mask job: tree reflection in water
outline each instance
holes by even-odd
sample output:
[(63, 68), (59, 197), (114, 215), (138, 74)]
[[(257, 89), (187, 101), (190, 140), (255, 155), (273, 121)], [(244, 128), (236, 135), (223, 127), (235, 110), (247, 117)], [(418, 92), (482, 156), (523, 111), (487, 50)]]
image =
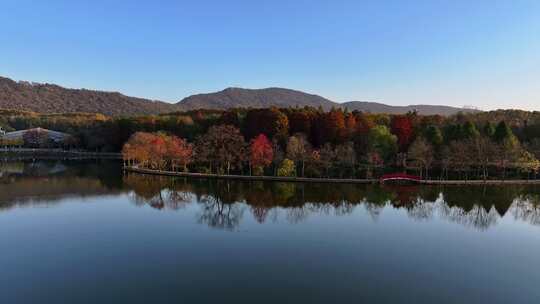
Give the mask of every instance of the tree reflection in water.
[(229, 230), (235, 230), (239, 225), (245, 209), (243, 205), (238, 203), (225, 203), (218, 197), (207, 195), (200, 202), (202, 204), (200, 213), (197, 218), (199, 223), (204, 223), (211, 227), (219, 228)]
[(456, 206), (450, 207), (444, 204), (441, 204), (439, 209), (441, 212), (442, 217), (451, 221), (457, 223), (464, 225), (468, 227), (472, 227), (476, 228), (480, 230), (485, 230), (492, 226), (496, 224), (498, 219), (501, 217), (495, 209), (496, 208), (490, 208), (489, 211), (481, 206), (475, 205), (471, 210), (467, 211)]
[(152, 178), (144, 177), (131, 174), (124, 176), (124, 182), (127, 187), (133, 190), (129, 195), (131, 200), (138, 206), (148, 205), (156, 209), (164, 209), (177, 210), (187, 206), (185, 205), (192, 201), (191, 192), (175, 189), (175, 180), (165, 177), (158, 176), (158, 177), (153, 176)]
[(352, 214), (357, 206), (362, 206), (364, 210), (374, 220), (378, 219), (383, 209), (404, 210), (408, 217), (416, 221), (428, 221), (435, 218), (445, 220), (479, 230), (485, 230), (496, 225), (500, 219), (506, 215), (533, 225), (540, 225), (540, 188), (531, 186), (507, 186), (503, 187), (487, 186), (458, 186), (436, 187), (410, 186), (351, 185), (343, 184), (309, 184), (253, 181), (249, 182), (161, 177), (130, 174), (124, 177), (125, 185), (133, 190), (131, 194), (136, 205), (145, 204), (158, 209), (179, 209), (187, 204), (196, 203), (201, 207), (197, 217), (198, 222), (221, 229), (234, 230), (238, 228), (246, 210), (250, 212), (254, 220), (262, 224), (269, 220), (276, 221), (282, 216), (288, 223), (300, 223), (315, 214), (330, 216), (344, 216)]
[(81, 197), (127, 193), (136, 206), (146, 205), (159, 210), (178, 210), (194, 204), (198, 207), (197, 221), (215, 228), (235, 230), (246, 217), (246, 210), (257, 223), (284, 220), (290, 223), (299, 223), (316, 214), (327, 216), (348, 216), (358, 208), (376, 221), (385, 209), (401, 210), (414, 221), (444, 220), (479, 230), (486, 230), (496, 225), (502, 218), (507, 217), (533, 225), (540, 225), (540, 186), (448, 186), (444, 187), (392, 186), (339, 184), (311, 184), (255, 181), (244, 182), (216, 180), (177, 178), (132, 174), (118, 175), (118, 164), (105, 162), (84, 162), (74, 166), (58, 162), (38, 163), (6, 163), (0, 166), (0, 211), (7, 211), (16, 206), (31, 206), (37, 204), (55, 204), (68, 197)]
[(540, 225), (540, 195), (536, 194), (532, 195), (528, 194), (527, 195), (523, 195), (516, 199), (512, 205), (509, 209), (510, 214), (511, 213), (515, 220), (525, 221), (533, 225)]
[(0, 162), (0, 211), (7, 211), (17, 207), (42, 206), (52, 206), (72, 197), (94, 197), (122, 193), (123, 189), (118, 185), (122, 180), (118, 178), (119, 166), (117, 162), (91, 160), (83, 161), (77, 161), (76, 167), (70, 162), (56, 160), (47, 161), (18, 161)]

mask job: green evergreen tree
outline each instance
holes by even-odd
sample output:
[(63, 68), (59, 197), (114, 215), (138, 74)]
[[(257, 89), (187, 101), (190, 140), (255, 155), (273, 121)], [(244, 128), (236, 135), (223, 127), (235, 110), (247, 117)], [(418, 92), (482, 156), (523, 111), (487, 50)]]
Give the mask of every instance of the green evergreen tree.
[(495, 132), (493, 136), (496, 142), (501, 143), (505, 142), (504, 141), (512, 139), (514, 135), (512, 131), (504, 121), (501, 121), (497, 126), (495, 130)]
[(485, 135), (490, 138), (493, 138), (496, 130), (494, 124), (488, 121), (484, 127), (484, 135)]
[(470, 139), (478, 137), (480, 134), (480, 133), (476, 127), (476, 125), (469, 121), (465, 123), (463, 127), (463, 131), (462, 135), (464, 139)]
[(444, 140), (443, 135), (441, 131), (437, 126), (431, 125), (426, 128), (425, 135), (425, 137), (432, 145), (436, 147), (440, 146), (443, 142)]

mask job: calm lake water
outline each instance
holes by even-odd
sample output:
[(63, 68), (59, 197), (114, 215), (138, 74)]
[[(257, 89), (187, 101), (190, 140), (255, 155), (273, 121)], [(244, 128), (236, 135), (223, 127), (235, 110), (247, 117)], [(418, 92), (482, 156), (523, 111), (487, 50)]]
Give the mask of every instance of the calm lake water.
[(397, 303), (540, 303), (540, 187), (460, 187), (374, 186), (220, 181), (146, 176), (133, 174), (121, 175), (120, 164), (112, 162), (38, 162), (34, 163), (0, 163), (0, 303)]

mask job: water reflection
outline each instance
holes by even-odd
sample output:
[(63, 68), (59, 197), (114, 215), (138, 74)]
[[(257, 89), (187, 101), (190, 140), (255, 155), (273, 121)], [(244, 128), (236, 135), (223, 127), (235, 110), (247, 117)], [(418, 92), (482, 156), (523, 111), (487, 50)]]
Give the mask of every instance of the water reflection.
[(176, 178), (131, 174), (122, 174), (118, 162), (74, 162), (38, 162), (0, 163), (0, 211), (10, 209), (16, 206), (53, 205), (69, 197), (91, 197), (109, 195), (126, 195), (135, 206), (148, 206), (157, 210), (181, 210), (191, 206), (197, 209), (195, 221), (217, 229), (237, 230), (244, 220), (252, 219), (261, 224), (283, 220), (289, 223), (301, 223), (313, 216), (347, 216), (357, 211), (368, 215), (373, 221), (377, 221), (386, 209), (402, 213), (412, 220), (422, 222), (440, 220), (479, 230), (487, 230), (497, 225), (500, 220), (506, 217), (533, 225), (540, 225), (540, 188), (536, 186), (512, 186), (498, 187), (468, 186), (429, 187), (413, 186), (344, 185), (288, 183), (255, 181), (249, 182)]
[(120, 193), (122, 189), (118, 173), (119, 167), (117, 163), (111, 162), (85, 162), (69, 163), (58, 161), (41, 161), (39, 162), (0, 162), (0, 210), (10, 209), (16, 206), (50, 205), (59, 203), (63, 199), (71, 197), (84, 197), (104, 195), (112, 195)]
[(342, 216), (352, 214), (356, 208), (362, 208), (373, 220), (377, 220), (384, 208), (402, 209), (410, 219), (417, 221), (429, 221), (435, 219), (440, 219), (479, 230), (485, 230), (496, 225), (499, 220), (506, 216), (535, 225), (540, 224), (540, 188), (533, 186), (513, 186), (497, 187), (493, 186), (445, 187), (401, 186), (386, 187), (375, 185), (340, 185), (263, 182), (259, 181), (247, 182), (240, 182), (217, 180), (197, 180), (148, 176), (131, 174), (124, 177), (125, 184), (133, 190), (132, 201), (138, 205), (145, 204), (158, 209), (177, 209), (193, 201), (200, 206), (198, 221), (212, 227), (234, 230), (240, 225), (246, 211), (249, 211), (257, 222), (276, 221), (281, 217), (290, 223), (299, 223), (314, 215)]
[(187, 203), (191, 202), (192, 198), (190, 192), (177, 189), (174, 185), (176, 180), (163, 177), (157, 177), (141, 176), (130, 174), (123, 177), (123, 182), (128, 188), (133, 190), (129, 195), (131, 200), (138, 206), (148, 205), (156, 209), (166, 209), (175, 210), (182, 209)]

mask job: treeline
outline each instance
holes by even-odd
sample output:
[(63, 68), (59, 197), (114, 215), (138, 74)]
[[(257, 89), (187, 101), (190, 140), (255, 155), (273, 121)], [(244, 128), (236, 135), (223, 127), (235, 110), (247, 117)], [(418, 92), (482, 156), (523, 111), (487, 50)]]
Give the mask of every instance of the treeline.
[[(450, 117), (417, 115), (413, 112), (403, 115), (372, 114), (338, 109), (328, 111), (308, 108), (207, 110), (124, 118), (113, 118), (98, 114), (73, 113), (69, 114), (40, 114), (16, 111), (0, 111), (0, 127), (8, 131), (39, 127), (72, 134), (79, 148), (94, 151), (120, 151), (131, 137), (130, 147), (135, 150), (137, 156), (130, 155), (128, 160), (150, 167), (201, 172), (308, 176), (306, 177), (348, 177), (363, 178), (376, 177), (386, 171), (408, 170), (429, 178), (461, 179), (474, 178), (518, 178), (534, 177), (540, 165), (540, 113), (513, 110), (454, 115)], [(178, 148), (192, 151), (181, 157), (176, 156)], [(163, 150), (141, 152), (149, 145)]]
[[(367, 178), (377, 177), (384, 173), (399, 170), (408, 170), (428, 178), (444, 179), (535, 178), (540, 166), (540, 128), (535, 113), (523, 112), (523, 120), (519, 121), (515, 118), (517, 112), (510, 110), (512, 126), (501, 120), (493, 122), (486, 118), (486, 113), (453, 116), (448, 118), (437, 116), (420, 116), (415, 113), (404, 115), (378, 115), (338, 110), (326, 112), (314, 108), (292, 109), (271, 109), (240, 110), (185, 113), (167, 117), (183, 120), (176, 125), (170, 125), (177, 130), (167, 132), (137, 133), (129, 140), (124, 151), (127, 159), (140, 165), (158, 169), (188, 170), (195, 172), (314, 177)], [(492, 112), (494, 116), (501, 117), (501, 112)], [(171, 142), (182, 142), (180, 146), (169, 144)], [(179, 150), (183, 153), (181, 158), (177, 154)], [(155, 130), (168, 130), (164, 127)]]

